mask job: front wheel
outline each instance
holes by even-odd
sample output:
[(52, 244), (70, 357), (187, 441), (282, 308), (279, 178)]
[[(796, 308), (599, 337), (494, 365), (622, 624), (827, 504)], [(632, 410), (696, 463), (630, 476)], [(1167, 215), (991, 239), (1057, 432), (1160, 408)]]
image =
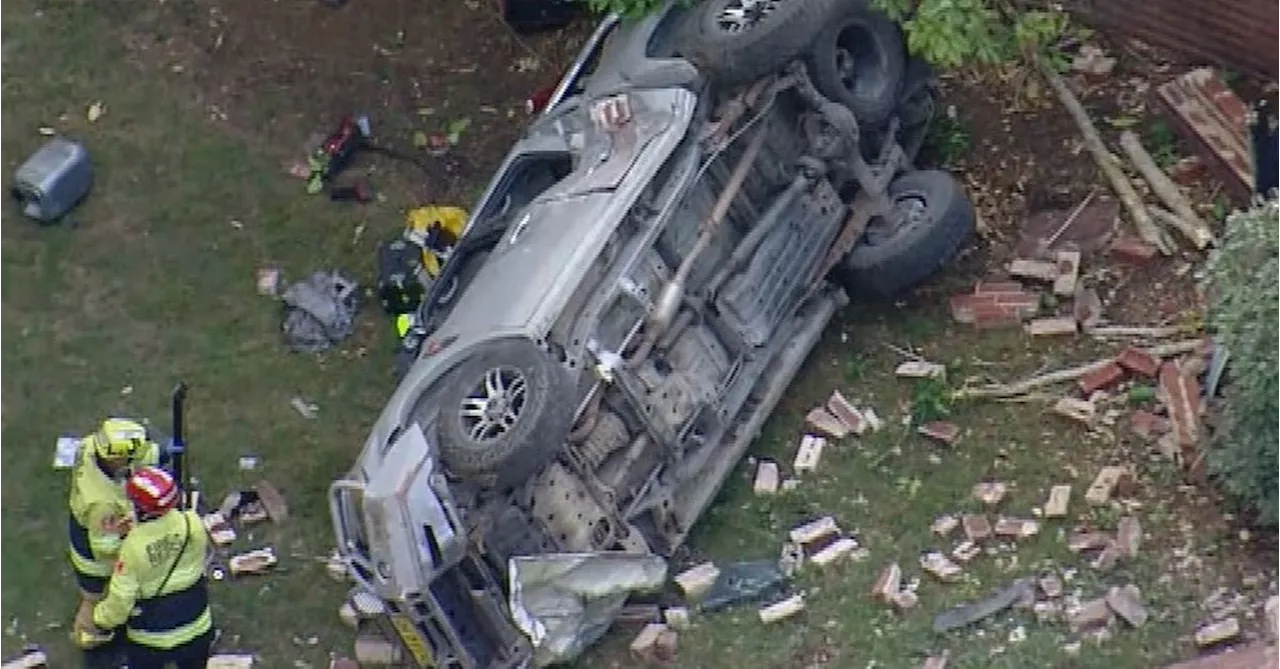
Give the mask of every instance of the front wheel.
[(894, 216), (872, 218), (863, 236), (841, 263), (841, 278), (851, 292), (876, 297), (891, 298), (910, 290), (931, 276), (952, 259), (975, 230), (975, 212), (963, 188), (952, 175), (941, 171), (930, 170), (904, 173), (890, 183), (887, 194), (894, 208)]

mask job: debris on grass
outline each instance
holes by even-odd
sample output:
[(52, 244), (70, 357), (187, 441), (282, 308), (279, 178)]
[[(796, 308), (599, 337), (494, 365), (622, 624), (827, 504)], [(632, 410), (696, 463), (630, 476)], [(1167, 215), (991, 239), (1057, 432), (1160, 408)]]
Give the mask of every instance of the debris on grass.
[(1117, 364), (1132, 373), (1151, 378), (1156, 378), (1162, 362), (1160, 358), (1136, 347), (1130, 346), (1123, 350), (1116, 358)]
[(979, 501), (988, 506), (996, 506), (1003, 500), (1007, 492), (1007, 484), (997, 481), (991, 482), (980, 482), (974, 485), (972, 492), (972, 496)]
[(658, 659), (655, 652), (661, 635), (669, 629), (664, 623), (650, 623), (645, 625), (631, 643), (629, 649), (632, 657), (636, 660), (642, 662), (651, 662)]
[(1072, 486), (1068, 485), (1054, 485), (1050, 491), (1049, 497), (1044, 506), (1043, 511), (1044, 518), (1063, 518), (1067, 516), (1072, 490)]
[(802, 611), (805, 607), (803, 594), (795, 594), (783, 600), (759, 609), (758, 615), (761, 622), (765, 624), (770, 624), (791, 617)]
[(813, 554), (808, 560), (821, 568), (831, 564), (852, 554), (858, 547), (858, 542), (850, 537), (841, 537), (830, 543)]
[(1118, 487), (1122, 486), (1124, 479), (1133, 477), (1128, 467), (1120, 466), (1107, 466), (1102, 468), (1085, 493), (1085, 499), (1090, 505), (1099, 506), (1107, 504)]
[(218, 654), (210, 657), (207, 662), (206, 669), (252, 669), (255, 662), (254, 656), (246, 654)]
[(1155, 442), (1169, 432), (1173, 428), (1171, 423), (1167, 418), (1139, 408), (1130, 415), (1130, 428), (1132, 433), (1147, 442)]
[(1004, 517), (1000, 517), (995, 524), (993, 530), (995, 535), (1008, 538), (1021, 539), (1032, 537), (1039, 533), (1040, 527), (1038, 522), (1034, 520), (1017, 518)]
[(256, 288), (259, 295), (277, 298), (281, 279), (281, 270), (273, 265), (257, 269), (256, 280)]
[(862, 409), (863, 418), (866, 420), (868, 430), (872, 432), (879, 431), (883, 426), (883, 421), (870, 406)]
[(1048, 283), (1054, 281), (1058, 275), (1058, 269), (1055, 263), (1046, 261), (1029, 259), (1014, 259), (1007, 268), (1008, 273), (1015, 278), (1039, 281)]
[(902, 572), (900, 566), (896, 563), (892, 563), (882, 568), (873, 585), (871, 592), (873, 597), (890, 604), (893, 598), (901, 589)]
[(220, 546), (227, 546), (234, 542), (237, 536), (235, 531), (227, 519), (221, 512), (214, 512), (204, 516), (202, 519), (205, 528), (214, 544)]
[(402, 653), (400, 647), (391, 640), (380, 634), (367, 632), (357, 636), (354, 646), (354, 657), (361, 667), (368, 666), (390, 666), (402, 661)]
[(937, 551), (930, 551), (923, 554), (920, 559), (920, 565), (922, 569), (939, 580), (945, 582), (953, 582), (959, 578), (963, 570), (942, 553)]
[(1065, 250), (1056, 252), (1054, 257), (1056, 269), (1055, 277), (1053, 283), (1053, 293), (1059, 297), (1072, 297), (1075, 293), (1078, 285), (1081, 259), (1081, 253), (1077, 251)]
[(275, 523), (280, 523), (287, 519), (289, 515), (288, 505), (283, 495), (269, 481), (261, 480), (254, 485), (252, 490), (257, 496), (257, 500), (268, 517)]
[(804, 435), (802, 439), (793, 463), (793, 470), (798, 474), (815, 471), (821, 459), (822, 451), (826, 444), (826, 439), (812, 435)]
[(257, 468), (259, 461), (257, 457), (253, 456), (241, 456), (238, 461), (238, 468), (242, 471), (251, 471)]
[(1036, 337), (1074, 335), (1078, 333), (1078, 320), (1073, 316), (1059, 316), (1038, 318), (1030, 321), (1023, 328), (1029, 336)]
[(357, 629), (361, 618), (350, 601), (343, 603), (338, 610), (338, 616), (344, 625), (352, 629)]
[(975, 541), (966, 540), (957, 545), (952, 552), (951, 557), (960, 563), (965, 564), (981, 553), (981, 547)]
[(1116, 544), (1122, 557), (1129, 559), (1135, 558), (1141, 545), (1142, 531), (1139, 520), (1133, 516), (1125, 516), (1118, 522), (1116, 537)]
[(806, 424), (834, 439), (841, 439), (849, 435), (849, 429), (824, 407), (815, 407), (806, 416)]
[(955, 424), (943, 421), (929, 421), (918, 427), (917, 432), (922, 435), (948, 446), (954, 445), (960, 434), (960, 428)]
[(1125, 370), (1113, 360), (1109, 360), (1097, 368), (1081, 376), (1077, 381), (1077, 385), (1081, 393), (1086, 397), (1100, 390), (1106, 390), (1118, 384), (1125, 376)]
[(1064, 586), (1062, 580), (1057, 573), (1049, 572), (1042, 575), (1038, 580), (1038, 584), (1042, 593), (1047, 597), (1051, 599), (1056, 599), (1062, 596), (1064, 590)]
[(829, 412), (846, 427), (848, 431), (856, 436), (861, 436), (866, 429), (866, 421), (860, 412), (838, 391), (833, 391), (826, 406)]
[(684, 596), (689, 599), (695, 600), (700, 598), (708, 592), (720, 574), (720, 569), (713, 563), (709, 561), (693, 567), (677, 575), (673, 579)]
[(294, 396), (290, 401), (290, 406), (301, 416), (306, 419), (313, 419), (317, 417), (319, 409), (318, 405), (310, 402), (299, 396)]
[(681, 630), (687, 629), (690, 625), (690, 612), (688, 608), (684, 607), (670, 607), (663, 610), (662, 614), (665, 624), (672, 629)]
[(89, 105), (86, 111), (86, 118), (91, 123), (95, 123), (106, 114), (106, 107), (104, 103), (100, 101), (95, 101)]
[(949, 653), (945, 652), (942, 654), (928, 657), (920, 669), (947, 669), (949, 658)]
[(1106, 599), (1108, 607), (1118, 616), (1134, 628), (1141, 627), (1148, 620), (1148, 613), (1141, 600), (1141, 594), (1136, 585), (1131, 583), (1121, 587), (1112, 587), (1108, 592)]
[(1196, 645), (1204, 649), (1234, 639), (1240, 635), (1240, 627), (1238, 619), (1233, 616), (1217, 622), (1203, 626), (1196, 630), (1194, 637)]
[(277, 564), (278, 560), (273, 548), (266, 547), (233, 556), (228, 563), (232, 576), (239, 576), (264, 573)]
[(781, 590), (785, 584), (785, 577), (776, 561), (768, 560), (755, 560), (731, 563), (721, 569), (713, 584), (703, 597), (699, 608), (705, 611), (714, 611), (743, 602), (759, 600)]
[(945, 375), (945, 366), (935, 363), (923, 360), (909, 360), (899, 364), (895, 370), (895, 375), (900, 378), (918, 379), (929, 378), (937, 378)]
[(945, 537), (949, 535), (959, 526), (960, 522), (956, 516), (949, 514), (945, 514), (936, 518), (931, 526), (932, 533), (940, 537)]
[(1079, 607), (1068, 613), (1068, 624), (1072, 632), (1078, 633), (1107, 626), (1113, 618), (1113, 614), (1105, 599), (1101, 597), (1081, 603)]
[(1123, 555), (1122, 550), (1114, 541), (1110, 541), (1089, 565), (1094, 569), (1101, 572), (1108, 572), (1114, 569)]
[(754, 477), (753, 486), (753, 492), (757, 495), (771, 495), (776, 494), (780, 481), (780, 476), (778, 464), (771, 460), (762, 460), (757, 463), (756, 473)]
[(790, 541), (796, 545), (805, 546), (825, 537), (841, 534), (840, 529), (833, 516), (827, 515), (804, 523), (791, 529), (788, 534)]
[(1053, 413), (1089, 426), (1093, 425), (1097, 418), (1097, 411), (1094, 402), (1070, 397), (1062, 397), (1053, 405)]
[(962, 524), (966, 538), (970, 541), (975, 542), (979, 542), (992, 536), (993, 529), (987, 516), (982, 514), (967, 514), (961, 517)]
[[(25, 651), (22, 656), (6, 662), (3, 665), (0, 669), (39, 669), (47, 666), (48, 660), (47, 655), (42, 651), (38, 649), (31, 649)], [(212, 662), (208, 667), (213, 667)]]

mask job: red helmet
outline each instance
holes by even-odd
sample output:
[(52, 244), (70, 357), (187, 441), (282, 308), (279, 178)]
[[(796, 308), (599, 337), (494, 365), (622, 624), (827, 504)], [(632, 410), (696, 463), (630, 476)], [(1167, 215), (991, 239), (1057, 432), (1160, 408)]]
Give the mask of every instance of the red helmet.
[(125, 491), (127, 496), (142, 516), (157, 516), (173, 508), (178, 500), (179, 492), (176, 482), (168, 472), (157, 467), (149, 466), (138, 470), (129, 478), (125, 486)]

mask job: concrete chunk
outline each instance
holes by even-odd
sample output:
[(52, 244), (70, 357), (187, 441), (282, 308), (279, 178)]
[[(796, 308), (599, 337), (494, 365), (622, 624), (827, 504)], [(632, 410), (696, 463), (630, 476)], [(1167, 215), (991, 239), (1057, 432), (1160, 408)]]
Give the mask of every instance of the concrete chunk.
[(967, 563), (981, 553), (981, 547), (972, 541), (963, 541), (954, 548), (951, 555), (953, 559), (960, 563)]
[(1067, 297), (1074, 295), (1078, 281), (1081, 259), (1081, 253), (1077, 251), (1059, 251), (1055, 253), (1056, 276), (1053, 282), (1053, 291), (1056, 296)]
[(1052, 283), (1058, 276), (1058, 270), (1055, 263), (1043, 261), (1026, 259), (1015, 259), (1009, 264), (1008, 269), (1009, 274), (1014, 277)]
[(895, 376), (902, 378), (908, 378), (917, 379), (942, 377), (945, 373), (945, 366), (936, 363), (920, 360), (910, 360), (899, 364), (895, 370)]
[(1062, 596), (1064, 589), (1063, 583), (1060, 577), (1055, 573), (1051, 572), (1043, 575), (1039, 578), (1038, 583), (1042, 592), (1050, 599), (1055, 599)]
[(812, 555), (809, 559), (810, 562), (821, 567), (831, 564), (851, 554), (858, 546), (857, 542), (851, 538), (847, 537), (843, 537), (831, 543)]
[(1101, 532), (1084, 531), (1071, 533), (1067, 538), (1067, 546), (1069, 551), (1077, 553), (1094, 550), (1105, 547), (1113, 542), (1112, 538), (1109, 534)]
[(931, 530), (936, 536), (945, 537), (949, 535), (960, 525), (960, 520), (953, 515), (949, 514), (945, 514), (936, 518), (932, 524)]
[(780, 481), (780, 474), (778, 464), (771, 460), (761, 460), (757, 466), (753, 486), (753, 490), (756, 495), (772, 495), (777, 492)]
[(1087, 425), (1092, 425), (1096, 418), (1097, 412), (1096, 407), (1092, 402), (1069, 397), (1063, 397), (1056, 402), (1053, 408), (1053, 413)]
[(668, 629), (664, 623), (650, 623), (645, 625), (637, 636), (632, 641), (629, 648), (633, 658), (642, 662), (649, 662), (657, 659), (655, 651), (660, 636)]

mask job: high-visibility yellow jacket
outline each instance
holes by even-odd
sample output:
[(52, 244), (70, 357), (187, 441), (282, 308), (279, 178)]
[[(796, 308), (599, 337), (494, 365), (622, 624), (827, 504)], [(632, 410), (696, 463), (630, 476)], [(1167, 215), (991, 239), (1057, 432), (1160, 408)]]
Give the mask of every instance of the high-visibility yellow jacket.
[(188, 643), (213, 629), (205, 569), (210, 540), (200, 517), (193, 511), (172, 510), (158, 518), (141, 522), (130, 531), (121, 544), (119, 556), (112, 573), (106, 597), (94, 607), (93, 624), (104, 631), (126, 625), (126, 635), (133, 643), (152, 648), (168, 650)]
[[(99, 579), (109, 577), (122, 540), (118, 525), (120, 520), (130, 518), (133, 509), (125, 495), (122, 482), (112, 478), (99, 466), (91, 437), (82, 440), (78, 459), (71, 475), (69, 534), (70, 542), (70, 558), (73, 568), (82, 575)], [(156, 465), (159, 459), (159, 447), (152, 443), (150, 448), (133, 462), (137, 466)]]

